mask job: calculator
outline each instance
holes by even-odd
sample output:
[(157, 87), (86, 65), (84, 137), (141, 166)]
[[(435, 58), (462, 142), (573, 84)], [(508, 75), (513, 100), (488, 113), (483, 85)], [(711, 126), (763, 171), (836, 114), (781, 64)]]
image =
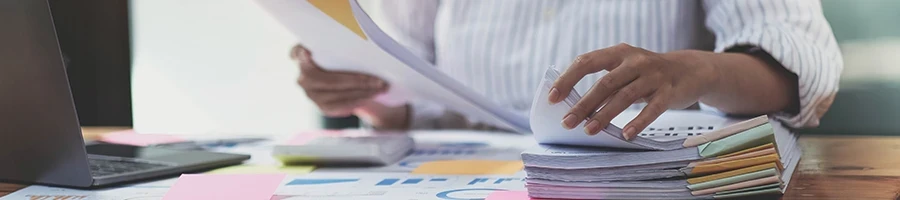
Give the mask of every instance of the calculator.
[(287, 165), (307, 164), (322, 165), (386, 165), (391, 164), (405, 157), (414, 147), (414, 141), (408, 134), (371, 134), (373, 135), (351, 136), (327, 136), (317, 137), (301, 144), (292, 144), (276, 145), (273, 150), (273, 156), (282, 162)]

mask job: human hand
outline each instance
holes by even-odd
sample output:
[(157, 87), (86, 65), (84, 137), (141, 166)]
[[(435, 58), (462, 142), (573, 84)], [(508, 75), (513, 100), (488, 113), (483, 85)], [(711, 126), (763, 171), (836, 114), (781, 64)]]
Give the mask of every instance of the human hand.
[(364, 74), (348, 72), (341, 72), (329, 71), (321, 68), (312, 60), (311, 53), (300, 45), (295, 45), (291, 51), (291, 58), (297, 62), (300, 69), (300, 75), (297, 80), (297, 84), (303, 88), (306, 94), (319, 108), (326, 116), (335, 117), (345, 117), (353, 114), (354, 110), (363, 106), (376, 104), (372, 101), (377, 95), (386, 91), (389, 87), (386, 82), (376, 77)]
[(564, 128), (571, 129), (586, 119), (585, 134), (594, 135), (608, 125), (612, 119), (629, 107), (634, 102), (645, 100), (649, 103), (635, 118), (624, 127), (623, 136), (630, 140), (668, 109), (681, 109), (693, 105), (704, 95), (712, 91), (717, 84), (719, 75), (714, 65), (703, 60), (701, 51), (679, 51), (662, 54), (624, 44), (620, 44), (615, 46), (590, 52), (577, 57), (573, 63), (555, 82), (548, 95), (550, 103), (557, 103), (563, 100), (572, 90), (575, 84), (586, 75), (604, 70), (610, 71), (594, 84), (581, 100), (575, 104), (561, 122)]

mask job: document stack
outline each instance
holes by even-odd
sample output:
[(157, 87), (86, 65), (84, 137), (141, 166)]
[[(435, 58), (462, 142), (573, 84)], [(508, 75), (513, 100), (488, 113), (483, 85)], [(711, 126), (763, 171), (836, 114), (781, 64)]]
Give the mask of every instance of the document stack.
[(559, 75), (556, 70), (550, 68), (542, 85), (534, 102), (530, 121), (536, 138), (542, 145), (523, 152), (522, 157), (527, 175), (526, 186), (530, 197), (557, 199), (721, 199), (743, 197), (777, 196), (782, 194), (800, 157), (800, 153), (795, 136), (765, 116), (740, 121), (701, 111), (670, 111), (660, 117), (636, 138), (630, 141), (624, 139), (620, 128), (616, 124), (629, 121), (636, 113), (625, 113), (613, 120), (613, 124), (594, 136), (585, 135), (581, 126), (565, 131), (558, 122), (581, 96), (573, 92), (566, 101), (553, 105), (546, 102), (547, 85)]

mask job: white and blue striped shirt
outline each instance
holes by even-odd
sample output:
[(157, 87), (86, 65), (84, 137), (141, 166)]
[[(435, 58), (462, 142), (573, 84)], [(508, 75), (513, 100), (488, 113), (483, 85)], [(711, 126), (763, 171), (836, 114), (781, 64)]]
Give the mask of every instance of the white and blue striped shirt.
[[(829, 24), (824, 17), (819, 0), (565, 0), (385, 0), (380, 3), (381, 26), (389, 34), (412, 51), (432, 62), (444, 72), (501, 105), (527, 113), (542, 72), (550, 65), (567, 66), (577, 55), (621, 43), (625, 43), (656, 52), (666, 52), (684, 49), (697, 49), (721, 52), (738, 45), (749, 45), (762, 48), (789, 70), (798, 75), (800, 112), (773, 114), (776, 118), (793, 127), (817, 126), (819, 119), (830, 105), (837, 90), (843, 61)], [(414, 102), (412, 121), (414, 128), (425, 128), (444, 112), (441, 106), (426, 102)], [(575, 88), (580, 91), (587, 91), (600, 74), (586, 76)]]

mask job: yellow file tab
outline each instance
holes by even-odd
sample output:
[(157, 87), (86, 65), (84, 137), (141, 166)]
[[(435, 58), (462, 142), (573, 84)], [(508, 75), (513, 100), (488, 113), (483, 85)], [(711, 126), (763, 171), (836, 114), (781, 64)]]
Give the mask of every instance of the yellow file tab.
[(510, 161), (488, 160), (446, 160), (442, 161), (433, 161), (423, 163), (411, 172), (413, 174), (427, 174), (450, 175), (491, 175), (495, 174), (506, 175), (512, 175), (522, 170), (524, 166), (522, 161)]
[(355, 18), (350, 5), (349, 1), (343, 0), (308, 0), (308, 2), (320, 10), (324, 13), (338, 22), (362, 38), (367, 39), (365, 34), (360, 27)]

